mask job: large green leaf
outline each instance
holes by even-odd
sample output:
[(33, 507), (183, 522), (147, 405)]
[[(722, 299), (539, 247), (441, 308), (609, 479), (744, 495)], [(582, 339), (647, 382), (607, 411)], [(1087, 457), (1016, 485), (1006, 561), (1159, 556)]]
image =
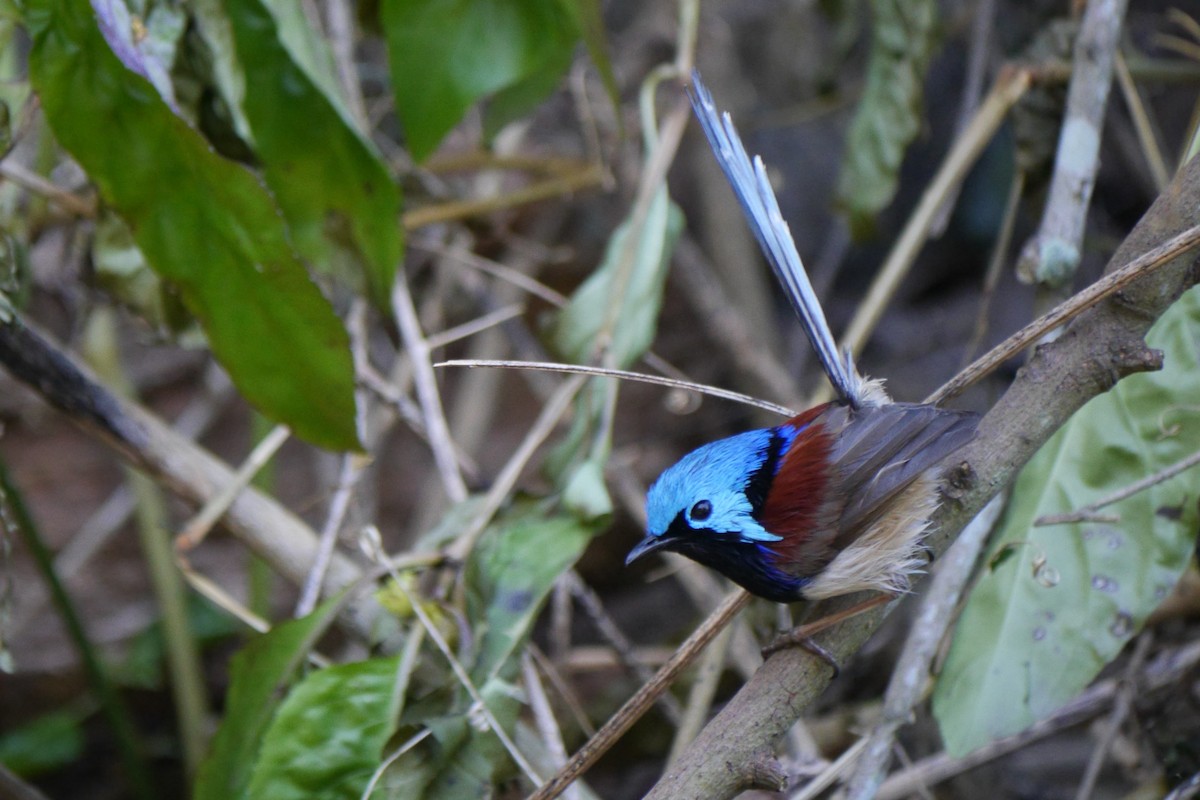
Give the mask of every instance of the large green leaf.
[(381, 9), (398, 112), (404, 125), (408, 147), (418, 161), (425, 159), (472, 105), (480, 99), (519, 82), (542, 70), (563, 67), (562, 53), (573, 48), (578, 37), (573, 18), (557, 0), (384, 0)]
[[(519, 692), (510, 682), (518, 667), (517, 655), (528, 641), (532, 627), (555, 580), (578, 559), (597, 526), (556, 508), (553, 503), (521, 500), (505, 511), (479, 540), (464, 568), (467, 619), (476, 648), (465, 666), (493, 718), (512, 738), (523, 703)], [(430, 687), (431, 670), (424, 671), (425, 690), (405, 703), (398, 740), (427, 728), (433, 736), (396, 761), (387, 772), (373, 798), (466, 800), (490, 795), (496, 783), (513, 770), (512, 759), (457, 680), (441, 664), (433, 673), (441, 684)]]
[(29, 778), (67, 768), (78, 761), (85, 749), (84, 724), (84, 714), (80, 711), (59, 711), (50, 712), (0, 734), (0, 764), (18, 776)]
[(907, 2), (892, 0), (872, 0), (872, 41), (865, 89), (850, 129), (837, 192), (838, 205), (848, 213), (854, 230), (869, 228), (876, 214), (889, 204), (897, 188), (899, 171), (906, 149), (920, 130), (924, 79), (936, 42), (937, 3), (933, 0), (911, 0)]
[(614, 110), (618, 109), (620, 102), (619, 90), (611, 62), (600, 0), (559, 0), (572, 16), (590, 57), (598, 72)]
[(310, 674), (290, 691), (263, 737), (261, 752), (246, 797), (280, 800), (358, 800), (381, 761), (383, 748), (395, 730), (398, 699), (396, 691), (399, 657), (389, 657), (333, 666)]
[(280, 624), (267, 633), (254, 639), (232, 658), (230, 670), (230, 687), (226, 697), (226, 715), (213, 741), (211, 752), (199, 771), (193, 794), (194, 800), (238, 800), (245, 797), (263, 738), (286, 691), (317, 640), (328, 629), (341, 605), (340, 595), (326, 601), (308, 616)]
[(1019, 474), (999, 536), (957, 626), (951, 650), (932, 702), (949, 752), (959, 756), (996, 738), (1018, 732), (1070, 700), (1117, 654), (1177, 581), (1195, 546), (1200, 481), (1194, 468), (1103, 510), (1119, 515), (1120, 521), (1030, 527), (1035, 518), (1082, 508), (1199, 450), (1200, 430), (1193, 402), (1200, 393), (1200, 289), (1193, 288), (1151, 330), (1146, 340), (1166, 353), (1163, 371), (1132, 376), (1087, 404), (1039, 452)]
[(135, 242), (132, 232), (120, 217), (107, 210), (102, 210), (96, 220), (91, 245), (91, 255), (96, 282), (120, 302), (135, 311), (141, 319), (163, 335), (182, 332), (195, 324), (176, 294), (168, 290), (159, 276), (148, 264)]
[[(399, 191), (380, 160), (327, 95), (284, 45), (275, 18), (261, 0), (225, 0), (239, 59), (246, 75), (244, 111), (254, 134), (255, 148), (267, 180), (287, 219), (297, 250), (323, 272), (331, 272), (336, 255), (335, 241), (341, 239), (363, 262), (370, 295), (378, 307), (390, 308), (390, 290), (402, 252)], [(293, 8), (286, 14), (303, 22), (303, 16)]]
[(523, 503), (509, 510), (480, 540), (466, 564), (467, 610), (479, 647), (472, 675), (480, 684), (495, 675), (524, 644), (544, 600), (556, 579), (577, 560), (594, 532), (594, 526), (571, 514), (550, 511), (545, 503)]
[[(514, 768), (507, 751), (473, 706), (459, 708), (449, 713), (431, 713), (426, 705), (408, 708), (403, 716), (408, 725), (405, 730), (427, 728), (432, 736), (394, 762), (386, 772), (379, 788), (372, 795), (372, 800), (471, 800), (493, 796), (496, 784), (511, 774)], [(517, 724), (522, 706), (517, 689), (506, 681), (493, 679), (479, 687), (479, 692), (491, 715), (502, 728), (511, 734)]]
[(570, 303), (559, 315), (553, 334), (554, 348), (567, 359), (589, 361), (595, 357), (598, 344), (605, 344), (617, 367), (626, 368), (644, 354), (654, 337), (668, 266), (682, 226), (682, 214), (670, 200), (665, 183), (656, 193), (644, 218), (624, 220), (611, 237), (602, 263), (572, 296)]
[(211, 115), (210, 125), (200, 127), (221, 152), (218, 133), (212, 128), (220, 126), (222, 135), (236, 137), (242, 146), (252, 143), (253, 139), (249, 123), (243, 112), (246, 78), (236, 54), (232, 27), (221, 0), (192, 0), (189, 6), (192, 27), (197, 44), (193, 49), (199, 56), (186, 49), (184, 58), (188, 62), (201, 61), (204, 74), (185, 88), (181, 88), (179, 70), (175, 74), (177, 94), (187, 95), (188, 105), (195, 106), (194, 116), (203, 118), (206, 111)]
[[(551, 332), (553, 348), (566, 359), (579, 362), (592, 362), (604, 347), (617, 367), (627, 368), (645, 353), (654, 338), (669, 264), (683, 223), (681, 211), (670, 200), (665, 183), (655, 194), (644, 217), (625, 219), (612, 235), (601, 264), (574, 293), (568, 306), (561, 311)], [(604, 510), (605, 500), (575, 505), (582, 498), (578, 490), (591, 484), (579, 482), (602, 469), (607, 456), (606, 445), (596, 448), (593, 433), (602, 423), (616, 386), (610, 384), (592, 386), (580, 394), (570, 433), (548, 459), (546, 469), (558, 486), (572, 489), (565, 498), (578, 509)]]
[(345, 330), (295, 254), (271, 196), (248, 170), (215, 154), (200, 135), (179, 118), (140, 73), (137, 55), (124, 52), (124, 66), (101, 34), (90, 4), (65, 0), (29, 0), (26, 17), (33, 41), (30, 57), (31, 76), (46, 115), (59, 140), (83, 166), (103, 197), (129, 224), (139, 248), (153, 268), (176, 287), (188, 308), (201, 321), (212, 349), (246, 398), (268, 415), (289, 425), (301, 436), (320, 445), (344, 449), (358, 446), (354, 426), (353, 369)]

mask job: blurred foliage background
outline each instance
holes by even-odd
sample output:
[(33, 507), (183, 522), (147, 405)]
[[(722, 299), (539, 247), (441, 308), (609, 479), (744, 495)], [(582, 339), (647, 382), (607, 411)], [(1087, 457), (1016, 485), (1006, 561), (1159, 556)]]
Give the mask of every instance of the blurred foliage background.
[[(1044, 228), (1069, 80), (1084, 68), (1075, 47), (1084, 3), (763, 0), (675, 4), (588, 0), (222, 0), (0, 0), (0, 320), (86, 365), (89, 397), (124, 421), (147, 408), (181, 436), (135, 421), (126, 439), (84, 417), (47, 408), (50, 382), (0, 371), (4, 505), (0, 571), (0, 763), (21, 797), (521, 797), (550, 775), (716, 605), (726, 587), (694, 564), (623, 568), (624, 553), (640, 535), (644, 487), (684, 452), (716, 437), (779, 421), (769, 412), (676, 389), (523, 370), (434, 368), (449, 358), (563, 361), (682, 377), (800, 409), (824, 382), (689, 112), (682, 88), (695, 65), (765, 164), (835, 331), (849, 330), (865, 373), (886, 378), (894, 398), (917, 401), (1047, 307), (1097, 278), (1112, 252), (1196, 145), (1200, 22), (1167, 2), (1111, 3), (1108, 104), (1100, 103), (1097, 167), (1065, 274), (1014, 269), (1024, 244)], [(1059, 435), (1022, 477), (957, 633), (934, 702), (901, 737), (911, 765), (956, 758), (1053, 715), (1102, 672), (1122, 674), (1195, 638), (1196, 477), (1186, 471), (1120, 507), (1118, 519), (1030, 530), (1033, 517), (1081, 507), (1195, 452), (1196, 293), (1155, 330), (1169, 369), (1113, 394)], [(938, 797), (1154, 797), (1200, 771), (1194, 673), (1147, 690), (1106, 735), (1081, 721), (939, 775)], [(641, 797), (700, 721), (753, 671), (778, 615), (766, 604), (750, 609), (703, 671), (691, 672), (568, 796)], [(784, 744), (793, 785), (818, 772), (873, 721), (905, 627), (907, 603)], [(1015, 358), (955, 403), (983, 412), (1006, 387), (1021, 361)], [(968, 151), (962, 175), (924, 216), (917, 212), (949, 154)], [(970, 124), (1019, 69), (1030, 79), (988, 127)], [(885, 261), (903, 264), (881, 303), (862, 304)], [(219, 496), (250, 480), (259, 503)], [(75, 374), (55, 361), (44, 375)]]

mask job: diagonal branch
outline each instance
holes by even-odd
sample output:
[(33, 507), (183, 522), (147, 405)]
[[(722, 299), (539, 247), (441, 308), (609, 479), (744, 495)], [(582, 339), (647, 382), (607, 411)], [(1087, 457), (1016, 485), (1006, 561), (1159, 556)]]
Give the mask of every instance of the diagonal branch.
[[(91, 434), (103, 439), (130, 463), (150, 475), (187, 502), (202, 506), (235, 480), (233, 469), (138, 405), (117, 397), (84, 368), (26, 323), (16, 310), (9, 308), (0, 312), (0, 365)], [(226, 528), (295, 585), (301, 584), (317, 552), (317, 536), (311, 528), (269, 496), (247, 486), (231, 503), (222, 520)], [(331, 591), (356, 581), (361, 573), (351, 560), (335, 553), (326, 576), (326, 587)], [(377, 606), (370, 599), (354, 600), (347, 612), (347, 620), (358, 632), (369, 633)]]
[[(1014, 477), (1017, 470), (1088, 399), (1112, 387), (1122, 376), (1159, 367), (1162, 356), (1146, 347), (1142, 338), (1150, 326), (1180, 294), (1200, 280), (1193, 249), (1078, 317), (1057, 341), (1038, 347), (1007, 392), (981, 421), (978, 437), (955, 457), (959, 463), (946, 490), (948, 497), (936, 517), (927, 543), (939, 555), (969, 520)], [(701, 734), (651, 792), (649, 798), (699, 797), (726, 798), (754, 784), (751, 766), (773, 751), (783, 735), (823, 690), (829, 678), (829, 669), (795, 649), (774, 654)], [(1192, 226), (1200, 198), (1200, 159), (1192, 159), (1148, 211), (1110, 260), (1109, 272)], [(882, 622), (883, 610), (858, 616), (816, 638), (840, 661), (858, 649)], [(850, 596), (830, 605), (835, 608), (856, 601)]]

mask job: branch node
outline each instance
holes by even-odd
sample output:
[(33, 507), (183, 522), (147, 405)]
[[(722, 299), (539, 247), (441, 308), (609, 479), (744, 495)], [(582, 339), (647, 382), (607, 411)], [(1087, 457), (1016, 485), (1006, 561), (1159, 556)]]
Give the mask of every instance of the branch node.
[(969, 462), (962, 460), (944, 473), (940, 491), (946, 499), (958, 502), (974, 488), (977, 482), (977, 477)]
[(1162, 369), (1164, 361), (1163, 351), (1147, 347), (1140, 342), (1135, 345), (1127, 347), (1120, 347), (1116, 352), (1113, 359), (1114, 368), (1121, 377), (1140, 372), (1157, 371)]
[(750, 761), (745, 766), (745, 779), (747, 783), (747, 788), (781, 792), (785, 790), (788, 782), (786, 773), (776, 757), (770, 751), (761, 751)]

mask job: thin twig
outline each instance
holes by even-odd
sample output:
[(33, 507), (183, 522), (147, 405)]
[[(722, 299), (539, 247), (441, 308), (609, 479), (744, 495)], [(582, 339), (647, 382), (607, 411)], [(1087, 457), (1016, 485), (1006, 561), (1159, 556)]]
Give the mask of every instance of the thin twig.
[(1031, 74), (1025, 69), (1008, 69), (1001, 73), (964, 133), (957, 139), (913, 213), (859, 308), (841, 343), (856, 355), (860, 353), (882, 315), (884, 308), (907, 273), (928, 235), (930, 223), (952, 187), (960, 183), (1003, 122), (1010, 108), (1024, 95), (1031, 82)]
[[(574, 570), (569, 570), (563, 577), (564, 582), (579, 603), (597, 630), (615, 651), (620, 661), (642, 683), (649, 682), (653, 677), (653, 672), (633, 657), (633, 643), (627, 638), (604, 608), (600, 598), (583, 581)], [(658, 705), (673, 725), (679, 725), (684, 714), (678, 702), (673, 696), (665, 694), (657, 699)]]
[(538, 667), (550, 682), (569, 710), (575, 722), (587, 737), (595, 734), (595, 727), (588, 716), (580, 701), (554, 664), (536, 645), (531, 643), (527, 649), (532, 655)]
[[(1033, 527), (1088, 521), (1094, 520), (1099, 509), (1118, 502), (1165, 481), (1186, 470), (1200, 463), (1200, 451), (1189, 456), (1117, 491), (1092, 504), (1087, 505), (1075, 511), (1060, 514), (1044, 515), (1034, 520)], [(1119, 522), (1118, 516), (1105, 521)]]
[[(667, 759), (668, 764), (673, 763), (686, 746), (690, 744), (707, 721), (717, 689), (727, 661), (729, 647), (735, 626), (729, 625), (720, 631), (711, 644), (705, 651), (697, 668), (681, 720), (677, 724), (677, 729)], [(664, 698), (671, 695), (663, 694)]]
[(1039, 231), (1025, 245), (1017, 265), (1018, 273), (1026, 280), (1050, 287), (1063, 286), (1071, 280), (1080, 261), (1088, 208), (1095, 182), (1104, 115), (1113, 74), (1113, 66), (1121, 26), (1128, 0), (1092, 0), (1087, 3), (1073, 49), (1072, 70), (1063, 122), (1059, 135), (1054, 170)]
[(430, 445), (446, 494), (452, 502), (457, 503), (466, 499), (468, 491), (459, 468), (454, 446), (446, 422), (435, 376), (431, 368), (429, 346), (422, 333), (416, 310), (402, 274), (394, 283), (392, 295), (392, 306), (411, 364), (418, 400), (420, 404)]
[[(395, 379), (389, 381), (370, 365), (357, 369), (357, 381), (386, 404), (398, 418), (404, 422), (415, 433), (428, 443), (428, 433), (419, 406), (400, 390)], [(478, 474), (478, 465), (456, 442), (452, 442), (456, 458), (462, 471), (469, 475)], [(376, 428), (385, 427), (377, 424)]]
[[(973, 9), (967, 53), (967, 63), (958, 113), (955, 122), (955, 136), (961, 136), (965, 131), (980, 102), (990, 54), (995, 43), (993, 31), (997, 5), (996, 0), (977, 0)], [(962, 185), (956, 185), (951, 190), (930, 224), (930, 237), (937, 238), (943, 234), (949, 222)]]
[(867, 743), (867, 739), (860, 739), (849, 747), (832, 763), (822, 770), (820, 774), (805, 784), (801, 790), (793, 794), (789, 794), (788, 800), (813, 800), (819, 796), (844, 774), (858, 762)]
[[(890, 777), (880, 788), (876, 800), (899, 800), (911, 796), (920, 786), (930, 787), (1093, 718), (1111, 707), (1123, 682), (1119, 679), (1109, 679), (1095, 684), (1045, 719), (1034, 724), (1021, 733), (994, 741), (959, 759), (943, 753), (916, 762), (912, 767)], [(1200, 642), (1192, 642), (1176, 650), (1161, 653), (1147, 665), (1140, 675), (1138, 685), (1144, 695), (1176, 683), (1200, 664)]]
[[(567, 754), (561, 732), (532, 657), (527, 650), (521, 657), (522, 679), (538, 731), (555, 768), (560, 768), (567, 760)], [(581, 794), (578, 786), (571, 786), (564, 793), (569, 800), (580, 800)]]
[(528, 800), (551, 800), (556, 797), (614, 744), (619, 737), (633, 725), (678, 676), (749, 601), (750, 595), (741, 589), (727, 596), (720, 606), (698, 627), (654, 677), (623, 705), (550, 781), (540, 787)]
[(531, 185), (522, 189), (479, 200), (461, 200), (413, 210), (402, 215), (402, 222), (407, 231), (438, 223), (450, 222), (493, 213), (498, 211), (569, 194), (590, 187), (600, 185), (604, 179), (603, 170), (597, 166), (588, 166), (568, 176), (551, 178)]
[(427, 339), (427, 345), (431, 351), (485, 331), (508, 320), (520, 316), (524, 311), (524, 307), (518, 304), (511, 304), (490, 312), (480, 317), (431, 335)]
[(274, 455), (290, 436), (290, 430), (285, 425), (277, 425), (253, 449), (234, 474), (231, 480), (203, 506), (181, 530), (176, 539), (176, 549), (184, 551), (192, 549), (198, 545), (231, 505), (240, 492), (246, 488), (257, 473)]
[(451, 360), (434, 364), (435, 368), (449, 367), (522, 369), (616, 378), (686, 390), (755, 407), (787, 417), (794, 416), (796, 412), (792, 409), (735, 392), (689, 381), (622, 370), (554, 362), (535, 362), (508, 360)]
[(504, 264), (461, 248), (450, 248), (420, 241), (409, 242), (409, 248), (430, 253), (451, 261), (456, 261), (469, 268), (474, 269), (512, 284), (526, 292), (539, 298), (558, 308), (565, 307), (569, 301), (567, 297), (529, 276)]
[(939, 404), (959, 394), (989, 374), (1003, 363), (1035, 342), (1046, 333), (1073, 318), (1157, 268), (1168, 265), (1175, 259), (1200, 245), (1200, 224), (1186, 230), (1108, 274), (1043, 316), (1027, 325), (994, 348), (937, 390), (925, 402)]
[(319, 600), (325, 576), (338, 536), (350, 507), (351, 498), (366, 463), (360, 454), (346, 453), (340, 456), (340, 466), (336, 489), (331, 499), (329, 510), (319, 536), (319, 545), (316, 557), (301, 590), (292, 616), (299, 618), (307, 615), (314, 610)]
[(508, 497), (523, 469), (536, 450), (549, 435), (586, 379), (581, 376), (573, 376), (563, 383), (546, 403), (520, 445), (496, 477), (484, 498), (480, 510), (447, 549), (447, 554), (455, 560), (464, 561), (472, 550), (494, 515)]
[(77, 216), (90, 219), (96, 216), (95, 202), (80, 197), (55, 185), (50, 181), (10, 160), (0, 162), (0, 177), (7, 179), (27, 190), (46, 197), (55, 202), (68, 212)]
[(1095, 747), (1075, 796), (1076, 800), (1087, 800), (1092, 797), (1101, 770), (1108, 757), (1109, 752), (1131, 710), (1136, 693), (1136, 676), (1141, 669), (1153, 640), (1152, 634), (1145, 630), (1138, 638), (1132, 654), (1124, 670), (1108, 720), (1106, 729)]
[(1119, 50), (1116, 55), (1115, 68), (1118, 83), (1134, 124), (1134, 128), (1158, 192), (1162, 192), (1171, 178), (1148, 111), (1130, 71), (1127, 61)]
[(475, 706), (487, 722), (488, 726), (500, 741), (509, 755), (527, 777), (535, 783), (540, 783), (541, 779), (530, 763), (519, 750), (489, 708), (462, 665), (421, 603), (404, 584), (397, 574), (393, 574), (393, 586), (403, 594), (428, 635), (447, 661), (454, 675), (470, 696)]
[(431, 729), (425, 728), (409, 738), (383, 760), (372, 775), (359, 800), (369, 800), (373, 793), (376, 786), (388, 769), (400, 758), (418, 744), (432, 734)]
[(802, 395), (799, 385), (785, 366), (779, 363), (755, 329), (759, 327), (730, 304), (728, 294), (714, 273), (707, 255), (690, 235), (685, 233), (680, 239), (675, 252), (675, 266), (682, 279), (679, 283), (682, 292), (703, 319), (703, 330), (731, 354), (730, 363), (774, 397), (798, 398)]
[(871, 800), (884, 780), (897, 734), (900, 728), (912, 718), (913, 710), (920, 702), (928, 683), (931, 667), (940, 643), (955, 616), (959, 600), (981, 551), (1004, 506), (998, 495), (966, 527), (941, 560), (908, 635), (885, 694), (882, 718), (866, 738), (864, 755), (857, 763), (846, 794), (847, 800)]
[(1000, 228), (992, 248), (981, 292), (981, 298), (975, 328), (967, 346), (964, 350), (960, 370), (968, 366), (971, 358), (975, 356), (988, 331), (988, 319), (997, 286), (1004, 270), (1017, 219), (1026, 177), (1024, 171), (1018, 170), (1014, 172), (1007, 198)]
[[(405, 645), (397, 666), (395, 683), (392, 695), (395, 700), (394, 719), (398, 720), (403, 708), (403, 702), (407, 695), (412, 674), (418, 665), (418, 661), (425, 634), (425, 628), (418, 622), (412, 625), (405, 639)], [(425, 728), (400, 745), (379, 764), (362, 793), (359, 800), (370, 800), (378, 782), (392, 765), (410, 750), (432, 733), (431, 729)]]

